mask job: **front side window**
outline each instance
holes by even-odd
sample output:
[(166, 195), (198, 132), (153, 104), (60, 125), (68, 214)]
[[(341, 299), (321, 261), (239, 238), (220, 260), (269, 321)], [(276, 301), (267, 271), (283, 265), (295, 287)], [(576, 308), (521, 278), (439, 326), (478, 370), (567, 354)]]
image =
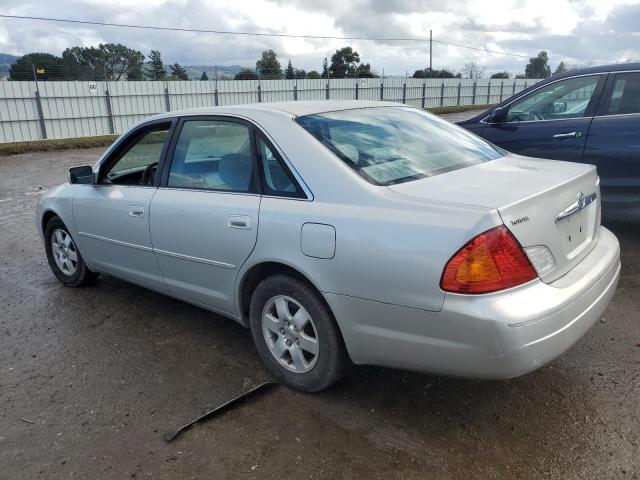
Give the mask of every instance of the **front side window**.
[(168, 182), (168, 187), (241, 192), (253, 191), (254, 166), (251, 150), (249, 128), (243, 124), (227, 121), (210, 120), (198, 121), (184, 121), (173, 155)]
[(607, 107), (606, 114), (610, 115), (640, 113), (640, 72), (616, 74), (612, 90)]
[(389, 185), (431, 176), (502, 157), (506, 153), (499, 148), (455, 125), (418, 109), (403, 107), (375, 107), (339, 111), (298, 117), (296, 122), (366, 180), (376, 185)]
[(165, 142), (167, 141), (170, 125), (162, 125), (148, 130), (134, 138), (129, 145), (125, 145), (124, 153), (120, 157), (104, 174), (101, 183), (109, 184), (148, 185), (153, 185), (155, 175)]
[(583, 117), (586, 111), (600, 78), (600, 75), (594, 75), (567, 79), (546, 85), (516, 101), (509, 106), (507, 122), (535, 121)]

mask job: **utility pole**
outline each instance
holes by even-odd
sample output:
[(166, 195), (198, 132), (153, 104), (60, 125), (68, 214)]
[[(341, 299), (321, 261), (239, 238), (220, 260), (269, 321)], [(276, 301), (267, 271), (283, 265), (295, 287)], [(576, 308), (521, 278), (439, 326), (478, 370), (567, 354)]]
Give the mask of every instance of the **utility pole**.
[(429, 32), (430, 34), (429, 41), (429, 70), (432, 71), (432, 30), (430, 28)]

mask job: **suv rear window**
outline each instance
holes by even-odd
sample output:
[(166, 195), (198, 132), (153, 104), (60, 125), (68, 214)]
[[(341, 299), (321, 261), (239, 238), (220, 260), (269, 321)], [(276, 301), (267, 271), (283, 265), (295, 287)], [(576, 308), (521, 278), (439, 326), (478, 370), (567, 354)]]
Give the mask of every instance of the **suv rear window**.
[(455, 125), (423, 111), (406, 107), (374, 107), (330, 112), (299, 117), (295, 121), (366, 180), (377, 185), (391, 185), (451, 171), (504, 156), (505, 151)]

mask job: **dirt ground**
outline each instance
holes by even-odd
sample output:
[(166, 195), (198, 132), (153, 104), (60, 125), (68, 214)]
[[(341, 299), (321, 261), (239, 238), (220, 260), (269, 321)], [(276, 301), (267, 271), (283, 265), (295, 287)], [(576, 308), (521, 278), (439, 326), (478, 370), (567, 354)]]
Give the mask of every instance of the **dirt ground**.
[(491, 479), (496, 478), (623, 479), (640, 477), (640, 223), (622, 214), (604, 221), (621, 240), (623, 269), (617, 293), (604, 316), (581, 341), (553, 363), (521, 378), (498, 382), (465, 381), (370, 367), (357, 367), (339, 384), (324, 393), (306, 395), (280, 387), (205, 423), (199, 424), (169, 444), (162, 435), (245, 388), (270, 377), (260, 364), (246, 329), (188, 304), (103, 276), (94, 286), (78, 289), (61, 287), (50, 271), (32, 217), (39, 194), (64, 180), (68, 167), (94, 162), (101, 149), (48, 152), (0, 158), (0, 479), (119, 478), (328, 478), (398, 478)]

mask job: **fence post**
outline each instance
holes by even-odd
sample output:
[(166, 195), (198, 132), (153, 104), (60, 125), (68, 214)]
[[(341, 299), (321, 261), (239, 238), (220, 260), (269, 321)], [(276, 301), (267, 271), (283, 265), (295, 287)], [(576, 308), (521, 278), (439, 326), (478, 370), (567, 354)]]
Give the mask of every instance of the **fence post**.
[(257, 87), (258, 103), (261, 103), (262, 101), (262, 93), (261, 86), (260, 83)]
[(461, 93), (462, 81), (460, 80), (458, 85), (457, 92), (457, 105), (460, 106), (461, 97)]
[(331, 79), (327, 78), (326, 89), (326, 96), (325, 94), (326, 100), (328, 100), (330, 99), (330, 80)]
[(384, 98), (384, 81), (385, 80), (381, 79), (380, 90), (380, 100), (382, 101)]
[(41, 100), (41, 98), (39, 90), (36, 90), (35, 95), (40, 126), (41, 128), (42, 137), (43, 139), (47, 139), (47, 135), (46, 128), (43, 111)]
[(444, 80), (441, 85), (440, 94), (440, 106), (443, 106), (444, 104), (444, 91), (445, 85)]
[(474, 80), (472, 94), (472, 105), (475, 105), (476, 103), (476, 90), (477, 84)]
[(166, 85), (164, 89), (165, 100), (166, 106), (166, 111), (171, 111), (171, 107), (170, 100), (168, 85)]
[(486, 104), (488, 104), (490, 103), (491, 87), (491, 83), (489, 79), (487, 94), (487, 99)]
[(402, 98), (402, 103), (405, 104), (406, 102), (406, 81), (403, 85)]
[(500, 92), (500, 102), (502, 102), (503, 98), (504, 81), (504, 79), (501, 83)]
[(423, 82), (422, 89), (422, 109), (426, 108), (425, 107), (426, 101), (426, 82)]
[(114, 122), (112, 107), (111, 97), (108, 88), (105, 91), (105, 95), (106, 103), (108, 118), (110, 133), (113, 134), (115, 133), (115, 129)]
[(514, 79), (513, 87), (512, 91), (512, 95), (515, 95), (516, 91), (516, 80)]
[(527, 81), (525, 81), (524, 87), (525, 91), (527, 87)]
[(294, 95), (294, 101), (297, 101), (298, 99), (298, 94), (297, 85), (294, 85), (293, 91)]

